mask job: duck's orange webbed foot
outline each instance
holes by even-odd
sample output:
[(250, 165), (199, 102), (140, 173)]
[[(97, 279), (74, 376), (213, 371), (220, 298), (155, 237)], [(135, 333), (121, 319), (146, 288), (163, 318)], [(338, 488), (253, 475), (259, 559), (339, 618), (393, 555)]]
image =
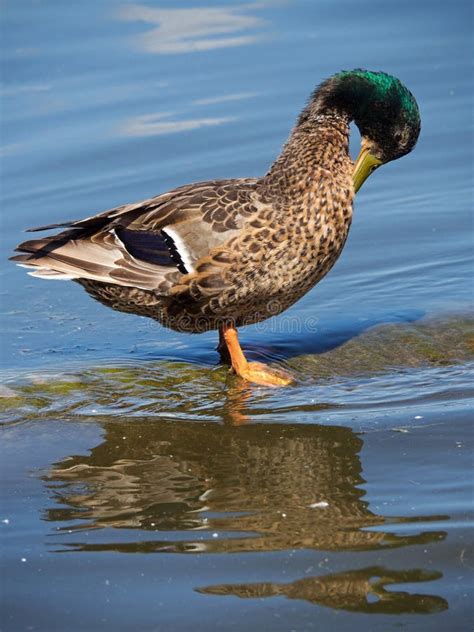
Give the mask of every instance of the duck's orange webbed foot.
[(279, 387), (286, 386), (295, 382), (294, 378), (287, 373), (281, 370), (271, 368), (259, 362), (248, 362), (243, 353), (239, 343), (236, 329), (230, 326), (226, 326), (221, 329), (221, 338), (223, 338), (230, 356), (233, 371), (242, 378), (249, 382), (265, 386)]
[(239, 376), (248, 381), (260, 385), (277, 387), (286, 386), (295, 382), (295, 380), (287, 373), (281, 370), (271, 368), (264, 364), (259, 362), (247, 362), (247, 366), (240, 372), (235, 371)]

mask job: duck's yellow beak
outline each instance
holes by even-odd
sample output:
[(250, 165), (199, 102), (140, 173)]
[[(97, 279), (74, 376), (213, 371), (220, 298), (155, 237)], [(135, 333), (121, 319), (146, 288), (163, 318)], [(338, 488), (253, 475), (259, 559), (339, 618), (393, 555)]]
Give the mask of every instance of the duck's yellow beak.
[(360, 151), (355, 163), (353, 175), (353, 183), (355, 192), (357, 192), (368, 177), (376, 168), (382, 164), (382, 161), (375, 157), (370, 151), (370, 147), (367, 141), (363, 138)]

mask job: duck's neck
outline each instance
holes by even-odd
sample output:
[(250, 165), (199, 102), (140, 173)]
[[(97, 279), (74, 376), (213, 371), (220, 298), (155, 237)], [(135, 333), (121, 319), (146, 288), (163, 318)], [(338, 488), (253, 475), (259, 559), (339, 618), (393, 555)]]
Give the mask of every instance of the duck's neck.
[(262, 181), (263, 188), (269, 195), (281, 197), (294, 201), (303, 195), (307, 195), (308, 191), (316, 191), (321, 184), (323, 174), (326, 181), (330, 179), (344, 186), (350, 185), (352, 173), (352, 163), (349, 153), (349, 117), (345, 114), (333, 111), (319, 112), (306, 120), (300, 120), (298, 124), (293, 131), (282, 152)]

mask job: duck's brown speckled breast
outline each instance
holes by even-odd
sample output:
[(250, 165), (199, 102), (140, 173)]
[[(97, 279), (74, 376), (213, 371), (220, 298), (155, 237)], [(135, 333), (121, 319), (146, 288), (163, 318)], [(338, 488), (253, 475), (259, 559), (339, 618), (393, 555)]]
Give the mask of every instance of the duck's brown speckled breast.
[[(346, 241), (351, 223), (353, 190), (350, 180), (343, 180), (343, 184), (331, 182), (326, 172), (321, 180), (321, 186), (307, 191), (298, 204), (275, 211), (275, 218), (269, 218), (269, 226), (276, 225), (265, 248), (245, 253), (245, 268), (230, 269), (229, 276), (234, 292), (218, 300), (224, 312), (228, 307), (238, 325), (255, 323), (280, 313), (297, 301), (328, 273), (338, 258)], [(242, 248), (236, 247), (241, 253), (245, 246), (245, 236), (238, 239), (243, 241)], [(240, 287), (241, 274), (245, 275), (245, 283)], [(281, 221), (281, 212), (285, 213), (285, 220)]]

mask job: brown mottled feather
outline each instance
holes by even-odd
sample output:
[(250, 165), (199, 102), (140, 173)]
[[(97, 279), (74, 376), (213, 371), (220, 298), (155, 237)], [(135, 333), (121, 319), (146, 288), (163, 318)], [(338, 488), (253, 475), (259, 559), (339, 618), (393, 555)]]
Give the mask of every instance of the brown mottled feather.
[(97, 300), (115, 309), (147, 316), (177, 330), (195, 332), (216, 328), (224, 321), (237, 325), (254, 323), (279, 313), (295, 302), (327, 273), (338, 257), (345, 242), (351, 221), (353, 190), (351, 175), (353, 166), (348, 153), (348, 118), (343, 116), (321, 118), (317, 125), (299, 125), (293, 132), (281, 155), (264, 178), (214, 181), (188, 185), (139, 203), (119, 207), (86, 219), (59, 225), (68, 229), (51, 237), (26, 241), (17, 248), (20, 253), (14, 260), (35, 269), (37, 275), (47, 278), (71, 278), (79, 283)]

